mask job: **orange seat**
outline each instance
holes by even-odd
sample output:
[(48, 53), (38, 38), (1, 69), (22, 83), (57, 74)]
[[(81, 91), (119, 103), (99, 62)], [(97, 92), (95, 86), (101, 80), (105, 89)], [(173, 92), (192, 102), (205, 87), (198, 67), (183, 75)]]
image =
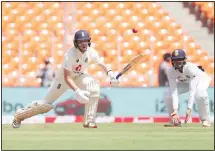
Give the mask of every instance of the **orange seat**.
[[(70, 30), (86, 29), (92, 37), (91, 46), (98, 51), (99, 55), (104, 56), (104, 61), (116, 71), (120, 70), (135, 56), (141, 53), (147, 54), (144, 60), (123, 76), (121, 86), (137, 86), (141, 87), (150, 86), (158, 86), (157, 77), (157, 69), (165, 52), (171, 52), (175, 49), (185, 49), (189, 60), (199, 64), (203, 64), (206, 71), (211, 75), (215, 72), (211, 65), (215, 59), (208, 57), (207, 51), (202, 49), (195, 40), (184, 32), (181, 25), (177, 24), (167, 11), (161, 7), (162, 6), (155, 2), (83, 2), (75, 3), (76, 14), (75, 15), (76, 23), (73, 22), (73, 3), (67, 2), (28, 2), (24, 3), (16, 2), (3, 2), (3, 13), (2, 22), (3, 36), (2, 40), (3, 62), (3, 76), (8, 75), (20, 68), (24, 68), (22, 74), (23, 74), (22, 81), (16, 77), (11, 80), (5, 80), (2, 85), (15, 86), (21, 85), (24, 86), (39, 86), (39, 80), (30, 76), (30, 72), (36, 72), (40, 67), (44, 65), (44, 59), (48, 57), (53, 57), (54, 61), (53, 65), (57, 70), (61, 65), (65, 51), (73, 46), (73, 42), (65, 44), (64, 39), (67, 33), (73, 34)], [(100, 73), (101, 68), (90, 64), (89, 72), (99, 80), (104, 87), (110, 85), (106, 80), (101, 78)], [(213, 16), (213, 4), (199, 3), (202, 7), (202, 11), (207, 11), (206, 15), (210, 18)], [(132, 30), (134, 27), (138, 29), (138, 33), (133, 33)], [(121, 55), (118, 59), (119, 50)], [(69, 16), (64, 19), (63, 16)], [(22, 57), (18, 58), (20, 53)], [(152, 74), (155, 74), (152, 80)]]

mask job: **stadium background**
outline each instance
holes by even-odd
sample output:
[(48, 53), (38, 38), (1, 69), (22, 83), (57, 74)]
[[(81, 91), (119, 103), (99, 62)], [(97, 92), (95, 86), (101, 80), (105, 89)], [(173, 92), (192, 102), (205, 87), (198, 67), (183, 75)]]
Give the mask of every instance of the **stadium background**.
[[(109, 93), (111, 88), (105, 73), (100, 70), (100, 68), (92, 64), (88, 71), (99, 81), (105, 92), (109, 97), (126, 95), (133, 96), (129, 101), (133, 101), (134, 106), (128, 105), (123, 109), (123, 100), (117, 105), (113, 106), (114, 110), (125, 111), (118, 115), (123, 116), (130, 115), (149, 116), (142, 111), (149, 104), (156, 105), (156, 99), (151, 100), (144, 91), (148, 90), (162, 101), (164, 92), (166, 88), (159, 89), (157, 80), (158, 68), (159, 64), (162, 60), (162, 55), (166, 52), (172, 52), (174, 49), (181, 48), (185, 50), (189, 59), (187, 60), (203, 66), (205, 70), (212, 78), (210, 91), (214, 92), (214, 46), (213, 42), (214, 22), (214, 3), (210, 2), (176, 2), (172, 3), (152, 2), (2, 2), (2, 74), (3, 100), (2, 105), (3, 115), (10, 116), (9, 120), (5, 117), (6, 123), (11, 120), (11, 116), (17, 107), (24, 106), (32, 101), (36, 99), (42, 99), (48, 89), (39, 87), (41, 79), (36, 78), (36, 72), (44, 66), (44, 59), (49, 57), (56, 71), (60, 68), (64, 54), (67, 50), (73, 46), (73, 34), (79, 29), (85, 29), (90, 32), (92, 40), (92, 45), (104, 59), (107, 64), (115, 71), (119, 71), (136, 55), (142, 53), (148, 54), (146, 58), (121, 78), (120, 93), (115, 93), (114, 89)], [(127, 108), (135, 110), (138, 105), (143, 106), (139, 110), (139, 114), (128, 114)], [(124, 93), (133, 89), (141, 90), (139, 94)], [(190, 32), (186, 26), (192, 18), (196, 18), (190, 26)], [(150, 116), (167, 116), (166, 111), (165, 114), (152, 113)], [(132, 33), (132, 28), (137, 28), (139, 33)], [(24, 95), (29, 91), (33, 91), (35, 95)], [(111, 99), (114, 105), (120, 97)], [(170, 4), (176, 10), (168, 9)], [(138, 101), (137, 97), (146, 97)], [(210, 95), (211, 101), (213, 103), (213, 95)], [(149, 112), (154, 112), (153, 107), (148, 107), (152, 110)], [(177, 12), (181, 17), (181, 19), (176, 16)], [(70, 91), (66, 96), (73, 95)], [(5, 112), (12, 108), (12, 112)], [(201, 32), (208, 31), (203, 35)], [(16, 107), (17, 103), (22, 104)], [(187, 12), (188, 16), (183, 16)], [(37, 94), (38, 90), (42, 92)], [(12, 91), (16, 91), (11, 95)], [(160, 93), (157, 96), (156, 92)], [(116, 116), (119, 114), (112, 114)]]
[[(2, 91), (2, 149), (17, 150), (43, 150), (47, 149), (60, 150), (64, 149), (71, 150), (89, 149), (94, 150), (110, 149), (131, 150), (135, 149), (142, 150), (178, 150), (182, 149), (189, 150), (214, 150), (214, 124), (209, 128), (201, 127), (196, 106), (192, 108), (192, 117), (187, 124), (182, 124), (182, 127), (164, 128), (163, 124), (168, 122), (167, 114), (163, 100), (168, 87), (158, 87), (157, 77), (158, 66), (162, 60), (163, 53), (170, 52), (177, 48), (181, 48), (185, 50), (188, 56), (188, 60), (202, 66), (213, 79), (208, 90), (210, 102), (211, 121), (214, 121), (214, 2), (209, 2), (2, 2)], [(24, 121), (22, 125), (21, 129), (13, 129), (11, 125), (14, 113), (17, 108), (24, 107), (32, 101), (41, 100), (47, 92), (47, 88), (40, 86), (40, 79), (36, 79), (36, 72), (44, 66), (44, 59), (51, 58), (52, 66), (57, 70), (61, 65), (64, 53), (73, 45), (73, 34), (79, 29), (85, 29), (90, 32), (92, 39), (92, 47), (96, 48), (99, 54), (104, 57), (105, 62), (116, 71), (122, 69), (130, 59), (140, 53), (148, 54), (146, 59), (122, 77), (120, 87), (111, 87), (105, 74), (96, 66), (92, 64), (88, 70), (94, 77), (100, 81), (102, 94), (100, 102), (111, 103), (111, 110), (105, 115), (99, 113), (96, 119), (99, 129), (82, 129), (83, 116), (63, 115), (66, 108), (74, 111), (74, 102), (62, 108), (66, 100), (74, 97), (74, 93), (70, 90), (61, 97), (53, 104), (59, 107), (47, 113), (33, 117)], [(180, 96), (180, 115), (183, 122), (187, 103), (187, 94)], [(139, 33), (132, 33), (132, 28), (137, 28)]]

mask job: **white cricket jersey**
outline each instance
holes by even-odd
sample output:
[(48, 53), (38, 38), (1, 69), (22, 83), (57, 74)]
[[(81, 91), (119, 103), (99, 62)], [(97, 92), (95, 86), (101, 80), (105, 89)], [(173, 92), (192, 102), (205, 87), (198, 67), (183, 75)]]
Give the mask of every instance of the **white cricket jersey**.
[(184, 65), (183, 69), (183, 73), (182, 74), (179, 70), (175, 70), (175, 69), (173, 66), (171, 67), (167, 70), (167, 74), (169, 82), (171, 92), (173, 100), (173, 109), (178, 109), (178, 98), (177, 83), (178, 81), (183, 82), (189, 84), (190, 95), (188, 101), (188, 107), (191, 109), (194, 101), (194, 95), (197, 87), (200, 80), (205, 79), (209, 81), (210, 83), (211, 78), (207, 74), (197, 67), (198, 66), (192, 63), (188, 62)]
[(72, 78), (77, 76), (83, 73), (86, 73), (86, 70), (92, 62), (97, 63), (95, 64), (102, 62), (102, 61), (96, 50), (90, 47), (89, 47), (86, 49), (88, 50), (83, 53), (80, 52), (80, 50), (74, 47), (70, 49), (69, 49), (65, 55), (64, 58), (62, 66), (57, 75), (58, 79), (59, 78), (64, 76), (63, 68), (64, 70), (64, 68), (70, 71), (70, 75)]

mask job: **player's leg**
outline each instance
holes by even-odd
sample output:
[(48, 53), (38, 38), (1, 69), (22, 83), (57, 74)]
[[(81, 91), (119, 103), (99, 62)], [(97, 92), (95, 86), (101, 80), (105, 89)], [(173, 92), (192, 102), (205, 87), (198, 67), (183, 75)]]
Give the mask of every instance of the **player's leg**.
[(195, 93), (195, 99), (197, 106), (200, 118), (200, 119), (202, 122), (203, 126), (208, 127), (210, 126), (210, 112), (209, 103), (209, 99), (207, 91), (208, 86), (209, 88), (210, 81), (206, 80), (201, 80), (198, 85), (197, 88), (196, 92)]
[(22, 109), (18, 109), (15, 114), (14, 117), (14, 119), (12, 125), (15, 128), (19, 128), (21, 124), (21, 120), (22, 121), (26, 119), (36, 115), (45, 113), (53, 109), (53, 106), (51, 104), (59, 97), (69, 88), (63, 80), (54, 80), (52, 84), (49, 88), (47, 93), (44, 99), (45, 100), (41, 100), (33, 102), (29, 105), (26, 107)]
[(91, 128), (97, 128), (95, 121), (97, 110), (98, 102), (100, 94), (100, 89), (99, 82), (95, 80), (91, 76), (86, 74), (82, 74), (77, 81), (77, 85), (83, 89), (84, 89), (90, 92), (89, 101), (89, 102), (85, 104), (84, 121), (84, 127)]
[[(170, 124), (173, 124), (172, 119), (171, 112), (172, 114), (174, 110), (173, 109), (172, 98), (171, 93), (169, 88), (166, 92), (165, 90), (164, 97), (164, 102), (167, 109), (168, 114), (170, 118)], [(178, 95), (189, 92), (189, 85), (185, 83), (179, 82), (177, 82), (177, 85)]]
[(86, 90), (90, 92), (90, 96), (89, 103), (85, 104), (85, 108), (84, 119), (85, 119), (84, 123), (84, 127), (91, 127), (96, 128), (97, 126), (95, 125), (95, 121), (97, 110), (98, 102), (100, 94), (100, 87), (98, 82), (94, 80), (90, 81), (86, 86)]

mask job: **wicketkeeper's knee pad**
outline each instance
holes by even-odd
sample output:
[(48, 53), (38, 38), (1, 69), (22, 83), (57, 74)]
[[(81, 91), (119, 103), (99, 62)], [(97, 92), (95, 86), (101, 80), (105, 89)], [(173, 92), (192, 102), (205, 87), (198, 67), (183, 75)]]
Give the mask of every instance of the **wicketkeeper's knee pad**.
[(33, 102), (28, 106), (27, 107), (17, 111), (18, 112), (16, 112), (14, 117), (18, 120), (22, 121), (23, 120), (31, 117), (36, 115), (45, 113), (51, 110), (52, 108), (53, 110), (53, 106), (49, 104), (43, 103), (42, 101), (40, 102), (34, 101), (36, 102)]

